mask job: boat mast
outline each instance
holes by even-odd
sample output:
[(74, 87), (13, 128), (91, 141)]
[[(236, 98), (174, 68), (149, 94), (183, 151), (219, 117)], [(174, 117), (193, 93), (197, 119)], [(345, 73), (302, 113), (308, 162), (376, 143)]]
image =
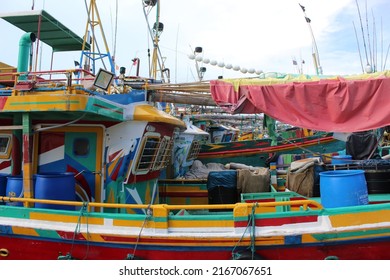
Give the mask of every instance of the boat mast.
[(163, 31), (163, 26), (161, 22), (160, 21), (160, 1), (158, 0), (156, 4), (156, 19), (155, 23), (153, 27), (153, 36), (154, 34), (153, 41), (153, 52), (152, 59), (150, 76), (154, 78), (155, 80), (157, 77), (157, 73), (158, 65), (157, 67), (158, 59), (158, 51), (157, 53), (158, 48), (159, 36), (160, 36), (162, 31)]
[[(110, 71), (115, 74), (115, 68), (113, 59), (111, 56), (102, 25), (96, 3), (96, 0), (91, 0), (88, 8), (85, 0), (85, 5), (87, 10), (88, 18), (85, 30), (84, 39), (82, 48), (82, 52), (80, 60), (80, 67), (83, 61), (83, 57), (86, 56), (85, 59), (84, 69), (91, 72), (95, 75), (96, 67), (95, 62), (100, 59), (102, 62), (104, 68), (107, 69), (103, 59), (107, 57), (109, 61), (110, 65)], [(102, 53), (97, 42), (95, 34), (95, 26), (99, 26), (106, 51), (106, 53)], [(91, 45), (91, 51), (86, 51), (86, 45), (88, 41)], [(90, 37), (89, 28), (90, 28), (92, 37)], [(92, 66), (90, 64), (92, 60)]]
[(300, 4), (299, 4), (303, 12), (311, 34), (312, 40), (312, 49), (313, 53), (312, 53), (314, 65), (317, 75), (322, 75), (323, 73), (322, 66), (321, 68), (319, 54), (313, 31), (310, 24), (311, 22), (310, 18), (308, 18), (305, 11), (305, 7)]
[[(168, 68), (165, 68), (164, 63), (159, 46), (159, 39), (162, 33), (164, 28), (164, 24), (160, 20), (160, 0), (143, 0), (143, 5), (145, 18), (148, 26), (148, 30), (152, 40), (153, 44), (153, 50), (152, 59), (150, 65), (150, 70), (149, 76), (154, 79), (157, 79), (157, 74), (160, 70), (161, 77), (161, 81), (170, 83), (170, 72)], [(148, 15), (150, 11), (156, 5), (156, 19), (152, 29), (150, 27), (148, 19)], [(149, 9), (149, 11), (145, 10)]]

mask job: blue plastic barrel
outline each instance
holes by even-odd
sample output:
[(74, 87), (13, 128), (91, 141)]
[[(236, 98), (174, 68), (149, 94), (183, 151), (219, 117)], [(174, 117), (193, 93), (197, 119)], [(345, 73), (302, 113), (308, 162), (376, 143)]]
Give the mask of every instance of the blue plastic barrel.
[[(65, 172), (63, 173), (44, 173), (36, 175), (35, 194), (36, 199), (60, 200), (67, 201), (76, 201), (75, 182), (74, 174), (70, 172)], [(43, 203), (35, 203), (36, 208), (56, 209), (69, 210), (74, 210), (76, 206), (68, 205), (47, 204)]]
[(364, 170), (337, 170), (331, 171), (320, 172), (320, 196), (322, 205), (326, 208), (332, 208), (350, 206), (364, 205), (368, 204), (368, 196), (367, 185), (364, 173)]
[[(6, 187), (6, 191), (5, 195), (11, 198), (14, 197), (23, 197), (23, 177), (21, 176), (8, 176), (7, 179)], [(13, 206), (23, 206), (23, 202), (6, 202), (6, 205)]]
[(340, 155), (336, 156), (333, 156), (331, 162), (331, 164), (350, 164), (352, 163), (351, 159), (352, 161), (352, 156), (350, 155)]
[[(6, 190), (7, 178), (9, 175), (10, 174), (0, 173), (0, 196), (6, 196)], [(4, 204), (1, 200), (0, 202), (0, 205)]]

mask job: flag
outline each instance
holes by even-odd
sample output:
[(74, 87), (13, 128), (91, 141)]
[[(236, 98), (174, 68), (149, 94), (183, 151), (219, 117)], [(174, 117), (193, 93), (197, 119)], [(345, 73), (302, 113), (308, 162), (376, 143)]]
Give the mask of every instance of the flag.
[(293, 61), (293, 65), (297, 65), (297, 62), (294, 58)]
[(305, 7), (300, 4), (299, 4), (303, 11), (304, 13), (305, 11)]
[(310, 23), (311, 22), (310, 18), (306, 17), (305, 18), (307, 23)]

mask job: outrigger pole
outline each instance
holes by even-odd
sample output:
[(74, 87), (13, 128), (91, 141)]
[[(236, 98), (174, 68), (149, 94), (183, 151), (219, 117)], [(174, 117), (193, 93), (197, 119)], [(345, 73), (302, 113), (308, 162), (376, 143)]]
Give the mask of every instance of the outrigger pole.
[(323, 73), (322, 66), (321, 68), (319, 54), (317, 46), (313, 32), (310, 24), (311, 22), (310, 18), (308, 18), (305, 11), (305, 7), (300, 4), (299, 4), (303, 12), (311, 34), (312, 40), (312, 47), (313, 51), (312, 55), (313, 57), (314, 65), (317, 75), (322, 75)]

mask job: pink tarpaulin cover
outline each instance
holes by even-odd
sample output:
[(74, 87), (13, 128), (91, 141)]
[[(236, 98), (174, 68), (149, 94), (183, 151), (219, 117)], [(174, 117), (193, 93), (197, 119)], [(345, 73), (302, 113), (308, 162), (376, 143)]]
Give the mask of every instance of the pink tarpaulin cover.
[(344, 132), (352, 132), (369, 130), (390, 125), (390, 79), (387, 72), (381, 75), (367, 76), (354, 79), (348, 79), (340, 77), (329, 79), (321, 79), (314, 81), (283, 81), (282, 83), (273, 81), (268, 83), (263, 79), (256, 84), (256, 80), (251, 79), (239, 80), (215, 80), (210, 82), (211, 95), (218, 106), (233, 114), (243, 113), (247, 114), (258, 113), (264, 113), (282, 122), (296, 126), (321, 131)]

